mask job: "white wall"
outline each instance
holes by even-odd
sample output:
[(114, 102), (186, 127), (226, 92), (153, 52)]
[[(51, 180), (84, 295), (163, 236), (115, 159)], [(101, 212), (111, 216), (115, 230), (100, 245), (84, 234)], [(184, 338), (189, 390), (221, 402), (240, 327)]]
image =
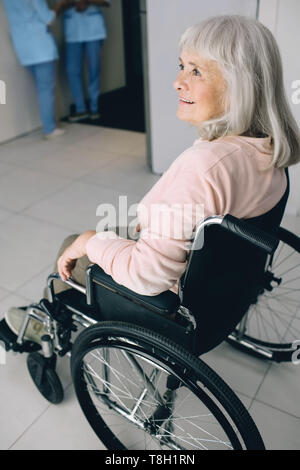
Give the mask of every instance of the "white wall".
[(40, 122), (36, 95), (32, 78), (28, 71), (19, 65), (13, 49), (9, 35), (7, 22), (3, 6), (1, 0), (0, 5), (0, 79), (6, 83), (6, 104), (0, 104), (0, 142), (11, 139), (16, 136), (30, 131), (40, 126)]
[[(29, 72), (19, 64), (14, 52), (10, 37), (2, 0), (0, 0), (0, 79), (6, 82), (6, 104), (0, 104), (0, 143), (29, 132), (41, 126), (39, 115), (37, 99), (33, 80)], [(104, 43), (102, 59), (102, 70), (101, 91), (105, 92), (125, 85), (125, 74), (122, 17), (122, 0), (113, 0), (110, 8), (103, 8), (108, 30), (108, 38)], [(56, 113), (58, 118), (67, 115), (69, 105), (72, 101), (66, 77), (64, 66), (64, 44), (60, 19), (53, 27), (53, 32), (59, 48), (60, 58), (58, 65), (58, 80), (56, 92)], [(49, 0), (49, 6), (56, 0)]]
[(197, 0), (146, 0), (147, 18), (147, 32), (149, 75), (149, 105), (151, 132), (151, 144), (148, 151), (151, 152), (152, 170), (159, 174), (165, 171), (178, 155), (185, 149), (191, 145), (197, 136), (193, 127), (177, 119), (176, 114), (178, 101), (176, 92), (173, 88), (173, 83), (178, 70), (178, 44), (180, 36), (187, 27), (200, 21), (211, 15), (224, 14), (241, 14), (256, 17), (257, 0)]
[(105, 18), (108, 32), (108, 38), (104, 44), (102, 60), (103, 62), (101, 84), (101, 91), (105, 92), (126, 86), (125, 62), (124, 51), (123, 29), (122, 16), (122, 0), (112, 0), (111, 6), (108, 8), (102, 8), (103, 14)]
[[(300, 39), (299, 21), (300, 17), (300, 4), (299, 0), (260, 0), (259, 16), (259, 20), (269, 28), (273, 33), (278, 43), (282, 58), (283, 65), (284, 79), (286, 93), (291, 109), (299, 127), (300, 127), (300, 104), (294, 104), (292, 101), (292, 95), (295, 91), (292, 87), (292, 83), (296, 80), (300, 80), (300, 63), (298, 50), (298, 46)], [(290, 167), (291, 191), (287, 207), (287, 213), (300, 215), (300, 164)]]

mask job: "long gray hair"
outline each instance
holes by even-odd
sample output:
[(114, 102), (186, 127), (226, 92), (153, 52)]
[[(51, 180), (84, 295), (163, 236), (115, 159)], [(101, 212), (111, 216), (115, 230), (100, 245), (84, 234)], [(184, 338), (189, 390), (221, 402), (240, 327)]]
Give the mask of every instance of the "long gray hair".
[(254, 137), (264, 135), (270, 136), (274, 152), (271, 166), (284, 167), (300, 162), (300, 133), (296, 122), (292, 114), (284, 91), (282, 65), (280, 53), (275, 39), (270, 30), (257, 20), (237, 15), (222, 15), (208, 18), (200, 23), (187, 29), (183, 34), (180, 40), (180, 50), (191, 50), (209, 59), (216, 61), (220, 68), (227, 83), (227, 91), (224, 101), (225, 115), (202, 123), (198, 128), (199, 135), (205, 139), (212, 140), (227, 135), (248, 135)]

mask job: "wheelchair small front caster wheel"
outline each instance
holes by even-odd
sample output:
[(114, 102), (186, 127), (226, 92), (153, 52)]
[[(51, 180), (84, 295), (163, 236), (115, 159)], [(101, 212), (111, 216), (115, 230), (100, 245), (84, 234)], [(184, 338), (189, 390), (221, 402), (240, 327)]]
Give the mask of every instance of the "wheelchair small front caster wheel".
[(64, 394), (62, 385), (60, 380), (54, 369), (53, 364), (46, 358), (37, 352), (33, 352), (28, 355), (27, 360), (27, 366), (31, 377), (36, 386), (40, 392), (47, 400), (53, 404), (58, 404), (63, 401)]

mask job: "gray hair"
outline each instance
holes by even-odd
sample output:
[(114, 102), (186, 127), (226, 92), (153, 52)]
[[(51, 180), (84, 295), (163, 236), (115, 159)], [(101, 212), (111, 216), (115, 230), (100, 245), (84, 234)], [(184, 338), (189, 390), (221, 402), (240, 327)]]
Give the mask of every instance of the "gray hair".
[(300, 135), (298, 127), (290, 109), (285, 93), (283, 82), (282, 62), (278, 46), (270, 30), (257, 20), (237, 15), (222, 15), (208, 18), (200, 23), (189, 28), (184, 32), (180, 40), (180, 50), (192, 50), (208, 59), (216, 61), (220, 68), (227, 83), (227, 92), (224, 98), (225, 115), (201, 123), (198, 129), (199, 135), (205, 139), (212, 140), (228, 135), (270, 136), (273, 147), (273, 158), (270, 166), (281, 167), (287, 167), (300, 161)]

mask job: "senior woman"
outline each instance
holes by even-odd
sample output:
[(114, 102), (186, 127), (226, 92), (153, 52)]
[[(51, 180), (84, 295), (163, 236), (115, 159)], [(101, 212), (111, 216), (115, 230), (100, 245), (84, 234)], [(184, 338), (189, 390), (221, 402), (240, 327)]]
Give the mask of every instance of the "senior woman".
[[(191, 221), (197, 223), (197, 205), (202, 204), (204, 208), (204, 216), (229, 213), (239, 218), (252, 218), (266, 213), (277, 204), (285, 192), (287, 185), (285, 168), (298, 162), (300, 157), (300, 137), (298, 129), (285, 97), (280, 54), (274, 38), (270, 31), (255, 19), (235, 15), (212, 17), (188, 29), (183, 35), (180, 42), (179, 72), (173, 85), (178, 95), (178, 118), (194, 125), (198, 131), (199, 137), (192, 146), (181, 154), (142, 200), (137, 210), (140, 235), (138, 240), (121, 238), (113, 231), (96, 232), (92, 230), (67, 238), (60, 251), (56, 268), (64, 281), (70, 276), (84, 284), (84, 273), (88, 263), (96, 263), (117, 282), (138, 293), (153, 296), (169, 289), (177, 293), (178, 282), (186, 267), (186, 244), (192, 238)], [(174, 227), (184, 225), (182, 236), (177, 238), (164, 224), (159, 225), (151, 223), (151, 208), (158, 203), (171, 210), (189, 204), (193, 211), (184, 218), (179, 211), (172, 211)], [(17, 330), (17, 323), (22, 321), (24, 313), (12, 309), (6, 316), (8, 324)], [(32, 337), (38, 335), (32, 330)]]

